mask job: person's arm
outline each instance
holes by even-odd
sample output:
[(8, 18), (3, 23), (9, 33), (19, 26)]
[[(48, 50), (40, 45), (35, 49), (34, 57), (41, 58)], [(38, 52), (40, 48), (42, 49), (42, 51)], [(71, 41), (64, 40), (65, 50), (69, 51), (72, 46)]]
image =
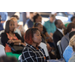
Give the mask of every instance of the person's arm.
[(53, 42), (53, 41), (49, 34), (47, 32), (45, 33), (46, 37), (48, 37), (47, 41), (49, 42)]

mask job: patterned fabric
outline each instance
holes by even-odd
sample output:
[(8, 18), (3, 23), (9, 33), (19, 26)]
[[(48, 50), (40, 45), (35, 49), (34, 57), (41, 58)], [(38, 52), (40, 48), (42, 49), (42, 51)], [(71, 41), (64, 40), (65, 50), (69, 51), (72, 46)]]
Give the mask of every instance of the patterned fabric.
[[(9, 40), (15, 39), (13, 40), (18, 40), (18, 39), (15, 35), (15, 33), (13, 38), (10, 36), (9, 36), (8, 32), (7, 35)], [(7, 45), (9, 44), (6, 44), (5, 49), (6, 52), (11, 52), (11, 48)]]
[(24, 49), (22, 53), (21, 60), (21, 62), (46, 62), (46, 56), (44, 50), (40, 47), (38, 47), (38, 50), (34, 47), (30, 45), (27, 45)]

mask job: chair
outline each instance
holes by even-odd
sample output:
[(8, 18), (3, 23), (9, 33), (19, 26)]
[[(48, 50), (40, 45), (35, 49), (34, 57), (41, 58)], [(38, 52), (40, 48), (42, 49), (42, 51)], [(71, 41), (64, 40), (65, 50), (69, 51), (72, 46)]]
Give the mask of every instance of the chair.
[(46, 55), (47, 58), (48, 56), (50, 60), (50, 58), (47, 47), (45, 43), (41, 42), (39, 46), (44, 49), (44, 51)]
[(57, 45), (61, 58), (63, 58), (63, 54), (61, 46), (61, 41), (59, 41), (58, 40)]
[(6, 48), (2, 45), (0, 45), (0, 56), (6, 55), (5, 50), (4, 48)]

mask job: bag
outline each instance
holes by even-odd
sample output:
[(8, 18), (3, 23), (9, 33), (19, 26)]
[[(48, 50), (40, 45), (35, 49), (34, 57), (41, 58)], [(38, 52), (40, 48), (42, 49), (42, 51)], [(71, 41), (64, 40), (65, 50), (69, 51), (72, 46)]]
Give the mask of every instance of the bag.
[(24, 48), (25, 47), (21, 45), (17, 45), (11, 46), (8, 44), (11, 49), (12, 52), (14, 53), (21, 54)]

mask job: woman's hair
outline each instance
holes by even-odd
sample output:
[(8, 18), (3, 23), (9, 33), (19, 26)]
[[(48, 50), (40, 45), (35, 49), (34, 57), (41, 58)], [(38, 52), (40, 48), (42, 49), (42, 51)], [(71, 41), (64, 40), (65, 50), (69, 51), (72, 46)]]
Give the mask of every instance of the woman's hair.
[(0, 62), (17, 62), (17, 59), (14, 57), (13, 57), (1, 56), (0, 58)]
[(75, 17), (74, 15), (71, 19), (72, 22)]
[(17, 21), (17, 18), (15, 17), (11, 17), (10, 20)]
[(28, 29), (25, 33), (25, 37), (24, 35), (25, 42), (31, 45), (32, 45), (33, 41), (34, 34), (36, 33), (38, 29), (36, 28), (32, 28)]
[(75, 24), (73, 23), (69, 23), (66, 29), (64, 29), (64, 35), (65, 35), (71, 31), (73, 27), (74, 28), (75, 28)]
[(36, 23), (32, 26), (35, 27), (37, 27), (42, 24), (40, 23)]
[(41, 15), (37, 14), (33, 17), (33, 22), (36, 22), (36, 19)]
[(71, 46), (72, 46), (74, 52), (75, 50), (75, 35), (72, 35), (74, 36), (70, 39), (69, 44)]
[(11, 21), (13, 20), (9, 20), (6, 22), (5, 29), (5, 33), (9, 33), (10, 29), (9, 27), (10, 21)]

